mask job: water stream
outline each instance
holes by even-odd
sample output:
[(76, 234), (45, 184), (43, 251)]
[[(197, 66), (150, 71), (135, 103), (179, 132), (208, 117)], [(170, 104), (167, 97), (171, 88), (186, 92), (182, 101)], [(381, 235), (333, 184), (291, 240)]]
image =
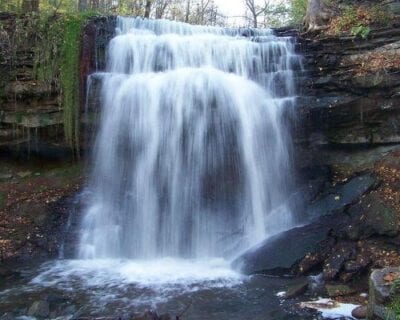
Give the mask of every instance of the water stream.
[(173, 22), (118, 18), (118, 35), (111, 41), (108, 52), (107, 72), (95, 75), (102, 80), (101, 101), (101, 122), (96, 141), (93, 172), (90, 185), (93, 195), (84, 219), (79, 257), (83, 259), (104, 258), (151, 259), (163, 257), (192, 258), (222, 257), (228, 259), (269, 236), (293, 226), (294, 219), (285, 202), (289, 189), (292, 172), (290, 164), (290, 141), (283, 116), (294, 102), (293, 66), (299, 63), (299, 58), (294, 52), (292, 39), (275, 37), (269, 30), (251, 30), (253, 37), (243, 37), (240, 30), (194, 26)]

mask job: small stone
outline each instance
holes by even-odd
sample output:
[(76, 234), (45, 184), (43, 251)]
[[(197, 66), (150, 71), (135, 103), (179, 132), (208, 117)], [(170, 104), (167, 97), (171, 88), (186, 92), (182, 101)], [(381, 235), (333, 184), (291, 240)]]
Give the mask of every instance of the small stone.
[(325, 286), (328, 296), (331, 297), (344, 296), (349, 295), (355, 293), (355, 290), (346, 285), (327, 285)]
[(290, 286), (286, 292), (284, 296), (284, 297), (289, 299), (297, 297), (305, 293), (308, 288), (309, 284), (308, 281), (303, 281), (303, 282)]
[(18, 172), (17, 175), (21, 178), (25, 178), (31, 175), (33, 173), (29, 171), (24, 171), (26, 172)]
[(42, 317), (44, 318), (48, 316), (49, 314), (49, 303), (46, 301), (35, 301), (31, 306), (28, 311), (28, 316), (38, 317)]
[(357, 319), (366, 319), (367, 315), (367, 306), (359, 306), (352, 310), (352, 316)]

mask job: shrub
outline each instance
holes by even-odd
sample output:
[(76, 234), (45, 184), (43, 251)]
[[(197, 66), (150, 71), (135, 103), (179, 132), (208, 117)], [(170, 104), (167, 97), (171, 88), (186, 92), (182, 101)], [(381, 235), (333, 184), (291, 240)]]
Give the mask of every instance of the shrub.
[(290, 14), (290, 19), (293, 23), (297, 24), (301, 24), (306, 14), (308, 0), (293, 0), (291, 1)]
[(363, 38), (367, 38), (371, 30), (370, 26), (386, 26), (391, 23), (392, 18), (388, 11), (381, 8), (382, 7), (377, 5), (370, 7), (362, 6), (356, 7), (351, 5), (344, 8), (344, 9), (340, 15), (332, 19), (330, 26), (328, 30), (328, 34), (332, 34), (349, 33), (354, 36), (359, 36)]

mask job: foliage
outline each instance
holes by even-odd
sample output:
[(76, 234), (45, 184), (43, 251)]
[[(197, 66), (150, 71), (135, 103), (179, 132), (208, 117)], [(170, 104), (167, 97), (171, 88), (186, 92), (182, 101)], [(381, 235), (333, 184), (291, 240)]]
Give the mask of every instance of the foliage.
[[(79, 145), (79, 62), (81, 31), (84, 24), (88, 18), (94, 15), (93, 13), (82, 13), (60, 14), (48, 11), (44, 11), (39, 13), (35, 12), (29, 13), (15, 19), (15, 29), (10, 40), (11, 45), (10, 54), (12, 63), (17, 63), (17, 53), (28, 49), (33, 51), (33, 76), (36, 81), (42, 85), (46, 86), (49, 92), (58, 92), (60, 89), (62, 93), (62, 99), (59, 103), (63, 110), (64, 120), (64, 132), (66, 142), (74, 149), (78, 151)], [(16, 69), (10, 66), (10, 70)]]
[(350, 5), (345, 7), (341, 14), (333, 19), (330, 24), (328, 31), (328, 33), (332, 34), (349, 33), (354, 36), (359, 36), (363, 38), (367, 38), (371, 30), (370, 26), (385, 26), (389, 24), (391, 20), (391, 17), (389, 13), (378, 5), (370, 6), (372, 7), (360, 6), (358, 7)]
[[(41, 12), (55, 12), (53, 11), (62, 12), (73, 12), (77, 10), (77, 1), (71, 0), (61, 1), (63, 0), (40, 0), (39, 4), (39, 8)], [(23, 0), (0, 0), (0, 11), (5, 11), (18, 13), (22, 13), (22, 7)]]
[(352, 27), (351, 31), (351, 35), (355, 36), (359, 36), (364, 39), (366, 39), (368, 36), (371, 30), (369, 26), (359, 25), (355, 27)]
[(282, 1), (281, 3), (271, 4), (265, 9), (264, 16), (264, 25), (267, 27), (280, 27), (287, 24), (287, 23), (290, 19), (289, 20), (290, 14), (290, 7), (284, 3)]
[(398, 296), (393, 299), (393, 301), (389, 304), (388, 308), (388, 312), (389, 311), (386, 316), (387, 319), (393, 319), (393, 315), (395, 318), (396, 319), (400, 319), (400, 297)]
[(308, 0), (291, 0), (291, 4), (289, 13), (291, 22), (295, 24), (301, 24), (306, 14), (307, 8)]
[(393, 315), (397, 318), (395, 319), (400, 319), (400, 297), (399, 293), (400, 289), (400, 279), (395, 279), (391, 287), (391, 294), (393, 297), (391, 300), (391, 301), (388, 306), (389, 314), (395, 314)]

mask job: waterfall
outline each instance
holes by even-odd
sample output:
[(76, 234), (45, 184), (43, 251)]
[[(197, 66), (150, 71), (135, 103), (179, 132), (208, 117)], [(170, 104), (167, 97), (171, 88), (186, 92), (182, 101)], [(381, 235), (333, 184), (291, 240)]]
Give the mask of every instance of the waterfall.
[(198, 258), (211, 257), (231, 258), (241, 251), (273, 234), (291, 227), (296, 222), (285, 202), (289, 193), (292, 174), (290, 155), (290, 137), (284, 116), (296, 100), (293, 71), (300, 63), (291, 38), (274, 36), (270, 30), (245, 29), (230, 29), (196, 26), (171, 21), (118, 17), (116, 35), (109, 44), (106, 71), (95, 75), (101, 80), (101, 116), (93, 158), (93, 169), (89, 185), (92, 195), (86, 210), (82, 224), (79, 258), (114, 258), (147, 259), (163, 257)]

